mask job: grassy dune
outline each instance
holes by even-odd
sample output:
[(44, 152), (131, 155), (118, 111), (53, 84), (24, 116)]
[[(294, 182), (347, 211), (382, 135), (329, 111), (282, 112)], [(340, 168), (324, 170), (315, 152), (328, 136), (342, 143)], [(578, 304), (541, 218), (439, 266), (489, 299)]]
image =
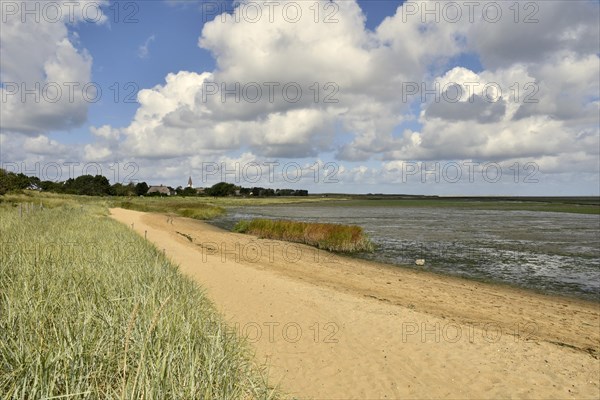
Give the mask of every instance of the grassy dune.
[(312, 223), (284, 220), (254, 219), (249, 221), (240, 221), (234, 228), (235, 232), (252, 234), (264, 238), (283, 240), (311, 245), (321, 249), (340, 252), (350, 252), (371, 251), (375, 248), (360, 226), (322, 223)]
[(23, 210), (27, 210), (28, 206), (33, 206), (38, 209), (40, 205), (46, 208), (53, 208), (67, 206), (73, 208), (87, 207), (87, 210), (99, 215), (107, 215), (107, 207), (108, 203), (107, 198), (91, 196), (78, 196), (67, 194), (61, 194), (24, 190), (22, 191), (5, 194), (0, 196), (0, 207), (17, 207), (21, 205)]
[(27, 213), (20, 217), (16, 207), (5, 202), (0, 207), (0, 399), (66, 398), (71, 399), (228, 399), (271, 398), (278, 396), (265, 384), (264, 373), (255, 367), (245, 344), (223, 325), (221, 318), (199, 288), (185, 277), (155, 248), (126, 227), (103, 216), (103, 208), (97, 205), (71, 205), (65, 199), (64, 204)]

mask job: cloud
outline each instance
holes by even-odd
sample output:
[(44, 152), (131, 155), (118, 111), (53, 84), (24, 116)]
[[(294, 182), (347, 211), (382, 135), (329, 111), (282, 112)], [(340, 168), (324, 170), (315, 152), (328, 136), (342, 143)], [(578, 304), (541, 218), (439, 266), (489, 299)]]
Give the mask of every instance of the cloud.
[[(587, 160), (576, 165), (594, 167), (589, 161), (598, 145), (598, 41), (597, 6), (589, 2), (542, 2), (533, 4), (539, 22), (528, 25), (522, 20), (532, 11), (521, 6), (517, 23), (508, 4), (501, 4), (504, 17), (495, 24), (478, 17), (472, 24), (466, 17), (457, 22), (422, 22), (421, 15), (407, 16), (405, 3), (373, 30), (365, 28), (365, 15), (355, 1), (334, 2), (336, 23), (314, 22), (313, 2), (282, 2), (278, 7), (301, 7), (303, 17), (292, 23), (276, 11), (271, 21), (264, 12), (259, 21), (250, 21), (244, 9), (250, 2), (241, 1), (231, 13), (225, 13), (205, 24), (197, 44), (211, 53), (217, 64), (213, 71), (180, 71), (168, 74), (163, 84), (138, 92), (140, 106), (131, 122), (112, 138), (120, 141), (119, 153), (147, 159), (214, 159), (232, 153), (250, 153), (258, 157), (318, 157), (324, 153), (334, 153), (340, 160), (352, 162), (426, 160), (545, 160)], [(448, 66), (465, 56), (474, 57), (484, 65), (481, 71)], [(372, 179), (370, 169), (355, 169), (356, 179)], [(105, 136), (110, 136), (114, 128), (107, 126)]]
[(532, 75), (536, 76), (536, 86), (523, 91), (523, 101), (528, 97), (536, 97), (534, 102), (524, 102), (513, 118), (517, 119), (526, 118), (532, 115), (547, 115), (556, 119), (574, 122), (578, 120), (585, 120), (591, 124), (598, 119), (598, 103), (590, 100), (598, 97), (600, 90), (600, 62), (597, 54), (579, 55), (573, 52), (562, 51), (555, 54), (549, 62), (532, 66)]
[(531, 2), (518, 4), (507, 2), (496, 2), (496, 7), (500, 7), (502, 16), (498, 22), (473, 24), (470, 30), (467, 41), (470, 48), (477, 52), (486, 68), (491, 69), (508, 66), (515, 63), (534, 63), (545, 62), (557, 53), (566, 51), (573, 52), (580, 56), (587, 54), (597, 54), (600, 44), (600, 27), (598, 23), (600, 10), (597, 3), (592, 1), (565, 2), (559, 1), (550, 1), (546, 2)]
[(143, 59), (148, 58), (149, 54), (149, 47), (151, 43), (155, 40), (155, 36), (154, 34), (149, 37), (148, 37), (144, 43), (138, 47), (138, 51), (137, 54), (139, 58)]
[(108, 125), (104, 125), (98, 128), (93, 126), (89, 129), (94, 136), (110, 141), (114, 141), (119, 139), (120, 135), (120, 131), (117, 129), (115, 129)]
[[(336, 23), (314, 23), (308, 3), (288, 2), (295, 7), (302, 7), (302, 18), (294, 24), (276, 12), (272, 21), (266, 18), (253, 22), (244, 17), (244, 3), (239, 3), (233, 15), (224, 14), (205, 24), (198, 44), (213, 53), (217, 67), (214, 71), (201, 73), (185, 71), (167, 75), (165, 84), (139, 92), (140, 107), (132, 123), (123, 130), (125, 147), (133, 154), (143, 157), (175, 157), (205, 150), (247, 149), (264, 156), (293, 157), (313, 156), (332, 149), (334, 135), (340, 127), (349, 135), (381, 136), (387, 134), (401, 119), (396, 115), (407, 107), (398, 94), (404, 81), (420, 80), (427, 69), (427, 63), (457, 54), (461, 45), (451, 37), (441, 40), (435, 38), (455, 28), (431, 25), (428, 31), (419, 30), (419, 23), (401, 24), (386, 20), (377, 33), (365, 29), (365, 16), (355, 1), (336, 2)], [(398, 64), (398, 57), (406, 61)], [(322, 8), (328, 2), (320, 2)], [(404, 36), (412, 40), (400, 40)]]
[[(467, 102), (434, 102), (427, 110), (425, 118), (440, 118), (453, 121), (462, 120), (474, 120), (480, 123), (486, 123), (497, 122), (504, 116), (506, 107), (504, 100), (492, 102), (481, 96), (473, 94)], [(452, 87), (455, 91), (456, 86)]]
[[(432, 101), (427, 104), (422, 116), (426, 119), (438, 118), (450, 121), (476, 121), (481, 124), (497, 122), (505, 116), (508, 101), (503, 97), (509, 96), (508, 88), (503, 89), (497, 78), (485, 74), (481, 76), (463, 67), (456, 67), (435, 80), (436, 95), (432, 97)], [(487, 77), (493, 79), (488, 82)]]
[[(91, 80), (92, 57), (86, 50), (77, 48), (78, 35), (70, 34), (69, 26), (81, 23), (103, 23), (107, 20), (99, 7), (108, 3), (107, 1), (84, 1), (82, 2), (54, 2), (56, 21), (45, 15), (37, 20), (31, 14), (21, 15), (25, 3), (14, 3), (15, 9), (3, 16), (1, 23), (0, 48), (0, 78), (3, 84), (0, 90), (2, 105), (0, 112), (2, 121), (1, 130), (5, 132), (19, 132), (35, 136), (53, 130), (68, 130), (81, 125), (86, 121), (89, 103), (85, 96), (95, 97), (95, 89), (92, 85), (87, 92), (84, 88)], [(95, 21), (85, 21), (81, 9), (86, 8), (91, 15), (90, 7), (96, 8), (98, 16)]]
[(41, 155), (59, 155), (64, 154), (66, 150), (66, 146), (60, 143), (55, 140), (50, 140), (47, 136), (41, 135), (36, 137), (29, 137), (25, 138), (23, 145), (24, 150), (30, 153)]
[(84, 160), (93, 162), (98, 161), (103, 161), (108, 159), (112, 154), (111, 150), (107, 147), (99, 145), (92, 144), (84, 145)]
[[(422, 126), (419, 132), (407, 132), (383, 153), (385, 159), (413, 160), (417, 159), (428, 160), (474, 159), (483, 160), (504, 160), (516, 158), (529, 158), (533, 163), (544, 158), (572, 154), (582, 154), (593, 155), (600, 144), (600, 132), (598, 124), (586, 119), (573, 121), (569, 118), (558, 118), (550, 112), (531, 112), (531, 105), (545, 107), (544, 97), (537, 99), (539, 103), (527, 103), (524, 96), (517, 89), (539, 81), (530, 76), (537, 73), (539, 67), (535, 66), (532, 74), (520, 64), (506, 69), (478, 74), (463, 68), (455, 68), (437, 80), (443, 85), (453, 82), (453, 86), (459, 86), (463, 93), (467, 92), (466, 86), (477, 87), (482, 90), (453, 103), (433, 101), (423, 105), (419, 120)], [(482, 94), (486, 87), (494, 89), (496, 101), (491, 101)], [(581, 99), (587, 94), (586, 89), (577, 96), (576, 84), (571, 84), (571, 93)], [(573, 78), (571, 83), (589, 78), (584, 74), (579, 78)], [(523, 108), (530, 111), (524, 115)]]

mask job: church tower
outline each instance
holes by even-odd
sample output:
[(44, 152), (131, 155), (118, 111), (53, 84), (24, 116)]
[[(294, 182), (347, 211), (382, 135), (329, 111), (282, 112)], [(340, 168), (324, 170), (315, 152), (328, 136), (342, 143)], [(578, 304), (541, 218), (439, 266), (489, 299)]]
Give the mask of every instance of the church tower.
[(188, 182), (187, 187), (189, 188), (193, 188), (193, 185), (191, 175), (188, 180)]

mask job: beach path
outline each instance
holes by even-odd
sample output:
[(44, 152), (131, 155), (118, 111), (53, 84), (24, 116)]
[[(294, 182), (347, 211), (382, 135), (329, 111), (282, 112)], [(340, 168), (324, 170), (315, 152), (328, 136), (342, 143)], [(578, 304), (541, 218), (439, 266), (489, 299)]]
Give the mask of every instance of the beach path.
[(539, 295), (518, 289), (435, 275), (427, 272), (387, 266), (352, 258), (335, 256), (306, 246), (269, 240), (228, 232), (196, 220), (115, 208), (110, 210), (111, 217), (129, 226), (153, 243), (180, 267), (181, 272), (201, 285), (230, 326), (248, 339), (256, 353), (257, 363), (268, 365), (271, 384), (280, 384), (285, 393), (304, 399), (463, 398), (489, 399), (498, 398), (600, 398), (600, 310), (597, 304), (571, 299)]

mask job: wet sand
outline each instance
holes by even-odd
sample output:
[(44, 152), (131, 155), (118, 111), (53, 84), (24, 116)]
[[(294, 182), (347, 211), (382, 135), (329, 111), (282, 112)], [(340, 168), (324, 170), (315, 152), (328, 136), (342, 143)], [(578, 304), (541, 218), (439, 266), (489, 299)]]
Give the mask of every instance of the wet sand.
[(111, 208), (112, 217), (143, 234), (177, 264), (183, 273), (200, 284), (231, 326), (248, 339), (255, 350), (257, 363), (268, 365), (271, 383), (280, 384), (284, 392), (299, 398), (331, 399), (390, 398), (600, 398), (600, 305), (574, 299), (541, 295), (513, 288), (436, 275), (428, 272), (401, 268), (326, 253), (307, 246), (257, 238), (225, 231), (197, 220)]

